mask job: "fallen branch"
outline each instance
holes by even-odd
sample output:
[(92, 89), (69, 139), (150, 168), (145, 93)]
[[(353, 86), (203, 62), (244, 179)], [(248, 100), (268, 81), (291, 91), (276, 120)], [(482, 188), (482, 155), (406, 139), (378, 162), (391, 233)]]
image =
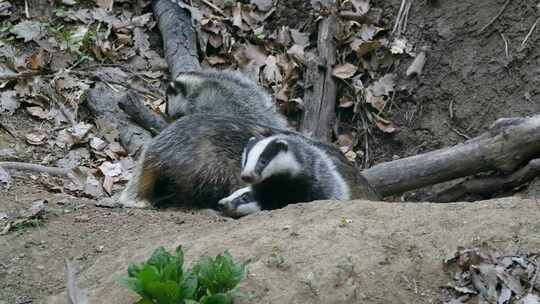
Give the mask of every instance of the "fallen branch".
[(130, 155), (135, 155), (139, 153), (143, 147), (151, 138), (150, 132), (132, 122), (129, 116), (121, 110), (118, 104), (124, 98), (128, 98), (126, 94), (117, 93), (102, 83), (98, 83), (95, 87), (89, 91), (87, 99), (87, 106), (96, 118), (96, 123), (103, 133), (118, 132), (119, 140), (123, 147), (127, 150)]
[(41, 75), (49, 74), (51, 73), (46, 73), (39, 71), (34, 71), (30, 70), (32, 71), (25, 71), (14, 74), (2, 75), (0, 75), (0, 81), (8, 81), (24, 79), (33, 77)]
[[(197, 49), (196, 34), (191, 22), (190, 12), (169, 0), (154, 0), (152, 3), (154, 14), (158, 22), (160, 31), (162, 36), (165, 58), (168, 64), (171, 79), (175, 79), (180, 73), (189, 71), (200, 70), (200, 66)], [(177, 117), (180, 112), (180, 106), (167, 101), (166, 114), (171, 118)]]
[(299, 130), (307, 136), (327, 142), (331, 141), (332, 133), (332, 127), (336, 119), (335, 106), (337, 95), (337, 86), (332, 74), (332, 68), (336, 63), (336, 45), (334, 39), (337, 23), (337, 17), (330, 15), (320, 22), (319, 25), (317, 45), (318, 55), (308, 54), (306, 62), (307, 70), (305, 74), (305, 82), (306, 84), (304, 96), (305, 105)]
[(68, 176), (72, 171), (72, 169), (66, 168), (53, 167), (49, 167), (37, 164), (26, 163), (22, 162), (0, 162), (0, 167), (7, 169), (38, 172), (41, 173), (45, 173), (58, 176)]
[(461, 199), (467, 195), (473, 194), (480, 195), (489, 195), (516, 188), (529, 182), (540, 175), (540, 159), (532, 159), (526, 166), (507, 176), (498, 176), (481, 178), (477, 178), (466, 180), (440, 192), (426, 196), (420, 199), (421, 201), (438, 202), (442, 203), (453, 202)]
[(155, 136), (168, 125), (168, 123), (165, 118), (150, 109), (139, 99), (137, 94), (132, 91), (129, 91), (126, 96), (119, 101), (119, 106), (125, 113), (129, 115), (133, 121), (147, 130)]
[(510, 173), (530, 160), (540, 155), (540, 114), (529, 118), (507, 119), (500, 119), (492, 126), (488, 132), (456, 146), (438, 150), (419, 155), (379, 164), (362, 171), (363, 175), (377, 192), (384, 196), (392, 195), (438, 183), (489, 171), (499, 171), (505, 173)]

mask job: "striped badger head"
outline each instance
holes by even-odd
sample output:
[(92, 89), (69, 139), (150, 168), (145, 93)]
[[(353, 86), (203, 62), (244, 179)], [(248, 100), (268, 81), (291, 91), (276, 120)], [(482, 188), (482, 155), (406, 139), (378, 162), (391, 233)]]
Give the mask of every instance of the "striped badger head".
[(229, 196), (222, 199), (217, 203), (221, 211), (226, 215), (235, 218), (241, 217), (250, 214), (255, 213), (261, 210), (261, 208), (257, 201), (255, 201), (251, 187), (246, 187), (238, 190), (233, 193)]
[(281, 135), (277, 135), (257, 140), (255, 137), (250, 138), (244, 150), (242, 158), (242, 168), (241, 177), (244, 182), (251, 184), (257, 184), (273, 176), (281, 174), (287, 174), (294, 176), (300, 173), (301, 166), (291, 146), (293, 143), (287, 140), (287, 136)]

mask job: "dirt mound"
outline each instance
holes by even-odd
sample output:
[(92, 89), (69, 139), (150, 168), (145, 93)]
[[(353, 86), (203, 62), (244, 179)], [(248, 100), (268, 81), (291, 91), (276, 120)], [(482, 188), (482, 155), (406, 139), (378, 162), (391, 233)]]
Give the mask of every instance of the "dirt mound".
[[(509, 198), (476, 203), (436, 204), (404, 204), (357, 201), (353, 202), (321, 202), (292, 206), (272, 212), (265, 212), (234, 221), (216, 222), (202, 226), (186, 227), (178, 234), (164, 234), (159, 226), (150, 226), (132, 243), (98, 258), (93, 266), (80, 274), (80, 285), (90, 289), (91, 303), (131, 303), (136, 298), (113, 282), (114, 274), (124, 274), (128, 262), (145, 260), (156, 247), (162, 245), (170, 249), (180, 244), (184, 245), (187, 260), (191, 261), (204, 254), (214, 255), (228, 249), (239, 260), (248, 261), (249, 275), (240, 288), (244, 296), (239, 302), (254, 303), (430, 303), (437, 301), (440, 286), (446, 285), (450, 280), (442, 269), (442, 261), (453, 254), (459, 246), (472, 246), (487, 242), (501, 251), (509, 254), (540, 247), (540, 226), (537, 221), (540, 211), (536, 201)], [(48, 303), (65, 303), (65, 293), (50, 298)]]

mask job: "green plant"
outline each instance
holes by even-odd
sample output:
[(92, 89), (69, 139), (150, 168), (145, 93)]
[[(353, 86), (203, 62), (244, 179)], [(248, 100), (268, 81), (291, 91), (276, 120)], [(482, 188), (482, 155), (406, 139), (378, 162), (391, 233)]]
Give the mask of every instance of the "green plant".
[(118, 278), (118, 283), (138, 293), (142, 298), (137, 304), (233, 304), (231, 292), (240, 282), (244, 278), (245, 270), (245, 265), (235, 263), (228, 252), (214, 258), (206, 257), (201, 258), (193, 267), (192, 271), (183, 271), (184, 258), (182, 249), (180, 245), (176, 250), (176, 255), (172, 255), (162, 247), (157, 248), (149, 259), (141, 264), (130, 264), (128, 268), (128, 277)]

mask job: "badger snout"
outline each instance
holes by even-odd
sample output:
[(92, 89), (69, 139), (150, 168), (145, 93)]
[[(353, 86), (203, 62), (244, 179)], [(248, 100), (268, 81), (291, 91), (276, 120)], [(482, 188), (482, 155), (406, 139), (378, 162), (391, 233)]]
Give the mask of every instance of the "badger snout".
[(242, 182), (243, 181), (249, 184), (252, 184), (257, 182), (259, 178), (258, 175), (253, 172), (242, 172), (241, 175)]

